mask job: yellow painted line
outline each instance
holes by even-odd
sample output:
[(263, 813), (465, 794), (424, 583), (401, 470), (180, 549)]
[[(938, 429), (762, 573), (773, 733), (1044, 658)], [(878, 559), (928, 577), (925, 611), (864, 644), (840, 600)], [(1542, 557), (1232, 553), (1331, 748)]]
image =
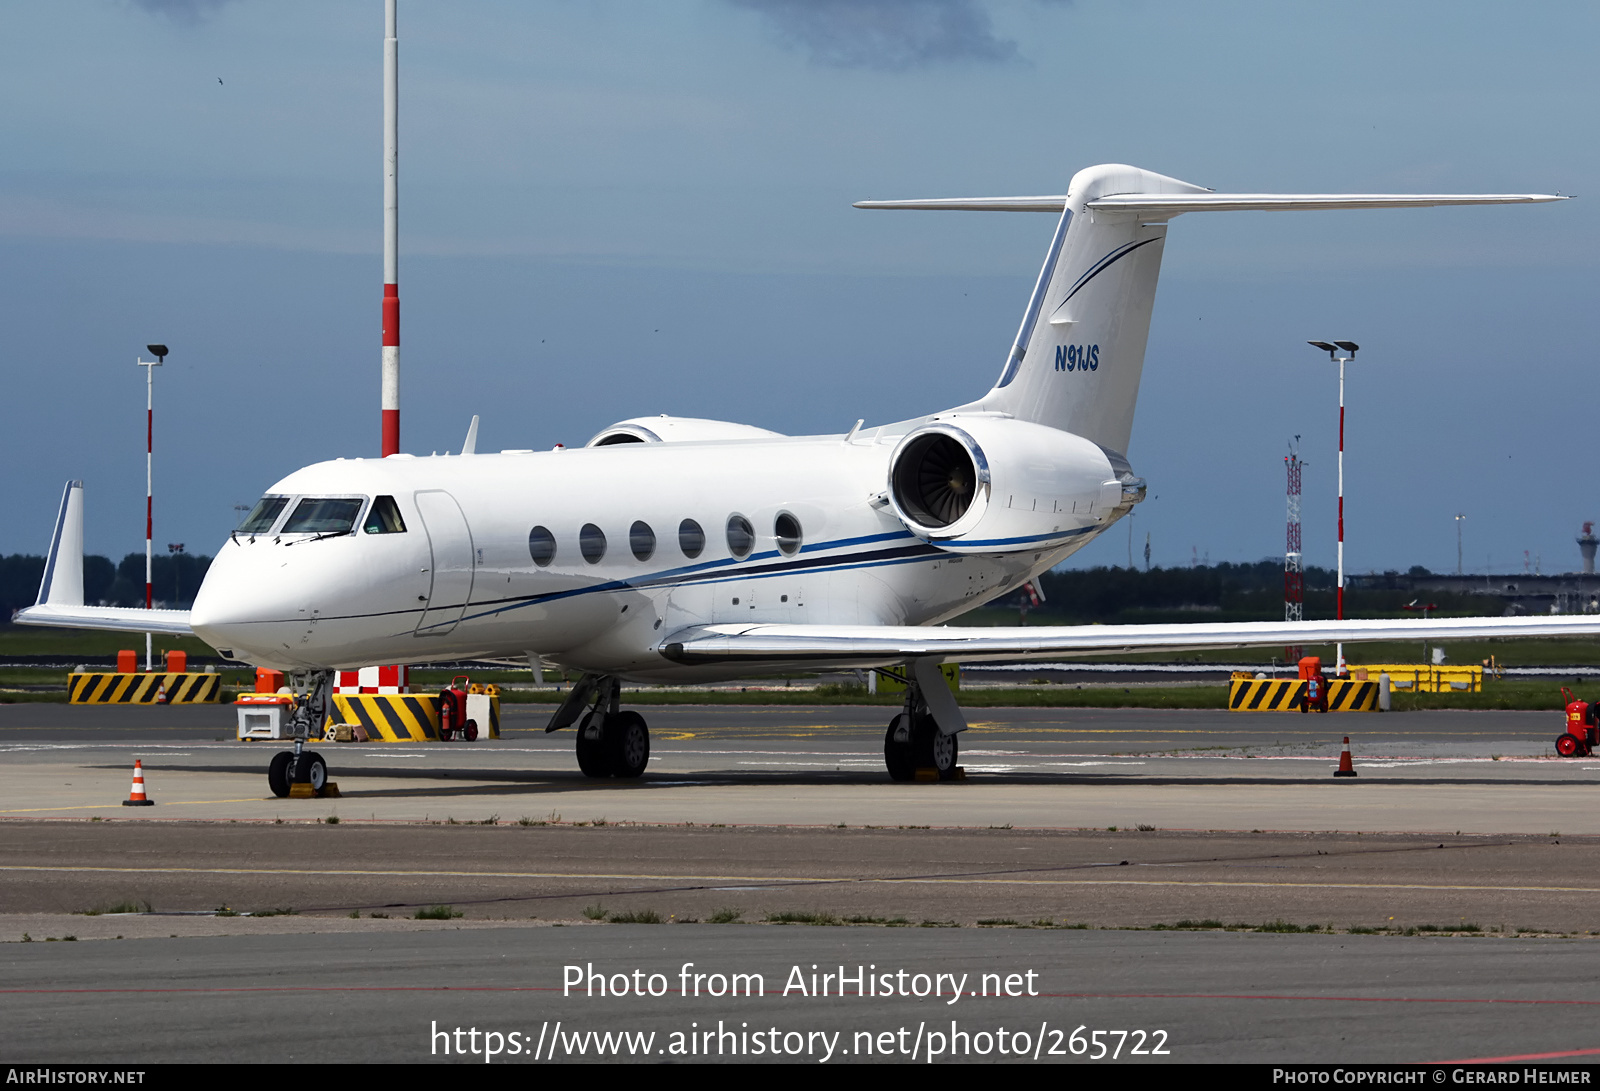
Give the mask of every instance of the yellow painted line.
[[(0, 810), (0, 814), (13, 814), (81, 810), (102, 810), (107, 808), (120, 806), (120, 800), (107, 804), (79, 805), (56, 807), (30, 808), (15, 808)], [(214, 800), (157, 801), (158, 806), (258, 802), (273, 802), (278, 797), (247, 797), (249, 798)]]
[(985, 877), (880, 877), (861, 879), (773, 875), (768, 876), (623, 873), (508, 872), (395, 869), (318, 869), (60, 866), (34, 865), (0, 865), (0, 872), (94, 873), (99, 874), (177, 874), (493, 878), (645, 881), (660, 882), (735, 882), (757, 884), (794, 883), (842, 885), (852, 883), (979, 885), (1185, 887), (1388, 890), (1423, 890), (1479, 892), (1600, 893), (1598, 887), (1537, 886), (1502, 886), (1458, 884), (1372, 883), (1328, 883), (1180, 880), (1094, 880), (1090, 879), (1034, 880)]

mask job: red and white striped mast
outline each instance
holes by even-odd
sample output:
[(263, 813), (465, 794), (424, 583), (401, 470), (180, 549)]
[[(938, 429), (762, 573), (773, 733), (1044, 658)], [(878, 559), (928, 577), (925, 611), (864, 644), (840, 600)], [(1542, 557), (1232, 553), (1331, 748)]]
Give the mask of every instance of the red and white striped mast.
[[(147, 466), (146, 579), (145, 609), (153, 609), (153, 368), (163, 364), (168, 351), (166, 345), (152, 344), (146, 346), (157, 358), (149, 362), (136, 357), (136, 364), (147, 369)], [(146, 672), (153, 670), (153, 647), (152, 634), (146, 631)]]
[[(1336, 341), (1331, 343), (1320, 341), (1309, 341), (1308, 344), (1328, 352), (1331, 360), (1339, 365), (1339, 403), (1337, 563), (1336, 614), (1337, 620), (1343, 620), (1344, 591), (1345, 585), (1344, 574), (1343, 467), (1345, 420), (1345, 364), (1352, 361), (1360, 346), (1350, 341)], [(1336, 645), (1336, 675), (1342, 677), (1346, 673), (1342, 642)], [(1342, 350), (1348, 355), (1340, 356), (1338, 350)]]
[(386, 27), (384, 45), (384, 274), (382, 318), (381, 455), (385, 457), (400, 451), (399, 373), (398, 218), (398, 77), (397, 0), (386, 0)]

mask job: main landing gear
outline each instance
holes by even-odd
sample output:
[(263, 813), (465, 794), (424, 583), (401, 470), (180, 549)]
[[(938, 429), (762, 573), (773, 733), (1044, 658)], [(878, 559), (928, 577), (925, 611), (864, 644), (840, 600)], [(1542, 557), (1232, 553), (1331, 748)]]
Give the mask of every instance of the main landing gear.
[(619, 710), (620, 684), (615, 677), (585, 674), (574, 686), (547, 726), (546, 733), (577, 724), (576, 754), (581, 771), (587, 776), (595, 778), (615, 777), (632, 779), (641, 776), (648, 764), (650, 748), (648, 728), (644, 719), (636, 712)]
[(333, 686), (334, 674), (330, 670), (294, 675), (292, 683), (299, 694), (290, 724), (294, 740), (294, 750), (276, 753), (268, 766), (268, 780), (271, 791), (277, 797), (287, 797), (295, 784), (309, 784), (314, 792), (320, 793), (328, 781), (328, 766), (320, 754), (305, 749), (305, 743), (326, 719)]
[(905, 709), (888, 724), (884, 745), (885, 764), (891, 778), (898, 781), (915, 780), (918, 770), (932, 770), (940, 780), (951, 780), (957, 776), (959, 747), (957, 734), (942, 733), (927, 706), (922, 689), (913, 672), (908, 670), (904, 677), (894, 673), (888, 676), (907, 683)]

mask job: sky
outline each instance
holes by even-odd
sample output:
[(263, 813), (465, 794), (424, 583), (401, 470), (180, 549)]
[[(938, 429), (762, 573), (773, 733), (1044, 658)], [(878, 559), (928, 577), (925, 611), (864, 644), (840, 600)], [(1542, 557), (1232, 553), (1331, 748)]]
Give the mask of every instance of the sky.
[[(1337, 373), (1307, 339), (1360, 342), (1347, 385), (1346, 569), (1456, 568), (1458, 527), (1467, 572), (1576, 569), (1579, 525), (1600, 515), (1593, 465), (1599, 434), (1596, 125), (1600, 8), (1590, 3), (1189, 3), (1121, 0), (729, 0), (442, 3), (400, 0), (402, 447), (419, 454), (457, 449), (477, 413), (480, 451), (579, 444), (614, 420), (660, 413), (738, 420), (793, 434), (827, 433), (929, 413), (982, 395), (999, 372), (1055, 224), (1049, 215), (860, 212), (852, 200), (1063, 192), (1074, 171), (1099, 162), (1127, 162), (1226, 192), (1562, 192), (1578, 200), (1526, 207), (1181, 216), (1170, 228), (1129, 459), (1151, 487), (1136, 516), (1077, 555), (1073, 565), (1141, 563), (1146, 534), (1157, 566), (1281, 556), (1284, 544), (1284, 453), (1300, 436), (1307, 563), (1334, 563)], [(382, 0), (61, 0), (0, 6), (0, 308), (7, 380), (0, 552), (43, 553), (65, 479), (86, 481), (86, 549), (118, 557), (143, 548), (145, 344), (172, 349), (156, 376), (155, 544), (213, 553), (245, 506), (292, 469), (328, 458), (378, 453)]]

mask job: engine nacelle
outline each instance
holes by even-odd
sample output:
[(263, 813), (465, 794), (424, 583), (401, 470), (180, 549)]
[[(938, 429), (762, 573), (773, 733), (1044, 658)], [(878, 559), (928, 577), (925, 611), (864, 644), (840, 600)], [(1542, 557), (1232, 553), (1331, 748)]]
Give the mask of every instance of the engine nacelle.
[(592, 447), (632, 443), (723, 441), (779, 437), (780, 433), (749, 425), (708, 419), (675, 417), (663, 415), (658, 417), (638, 417), (615, 423), (591, 438), (585, 446)]
[(913, 533), (939, 547), (958, 553), (1001, 553), (1055, 548), (1092, 533), (1145, 497), (1145, 482), (1134, 476), (1125, 458), (1082, 437), (1034, 423), (1005, 418), (951, 416), (916, 429), (901, 440), (890, 459), (888, 497), (896, 513)]

